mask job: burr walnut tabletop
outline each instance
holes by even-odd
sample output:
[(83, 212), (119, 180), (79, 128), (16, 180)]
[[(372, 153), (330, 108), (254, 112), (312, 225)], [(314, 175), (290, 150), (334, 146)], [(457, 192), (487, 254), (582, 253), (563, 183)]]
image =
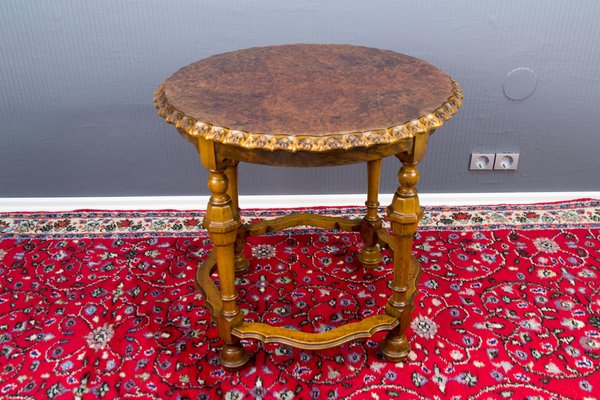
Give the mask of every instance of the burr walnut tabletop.
[(436, 128), (452, 116), (460, 105), (461, 94), (457, 84), (442, 71), (422, 60), (390, 51), (346, 45), (285, 45), (281, 46), (252, 48), (213, 56), (184, 67), (164, 82), (157, 91), (155, 100), (162, 116), (193, 136), (203, 136), (217, 142), (232, 144), (245, 148), (321, 151), (395, 142), (429, 127)]
[[(402, 361), (411, 349), (404, 333), (410, 320), (419, 272), (418, 262), (411, 254), (412, 240), (422, 213), (416, 189), (419, 176), (417, 165), (423, 157), (430, 134), (456, 113), (462, 102), (462, 93), (457, 83), (442, 71), (422, 60), (395, 52), (358, 46), (297, 44), (246, 49), (212, 56), (182, 68), (165, 81), (155, 92), (154, 100), (159, 114), (196, 147), (202, 163), (209, 172), (208, 186), (211, 194), (203, 224), (215, 246), (210, 256), (197, 269), (196, 282), (216, 320), (223, 343), (219, 360), (226, 369), (237, 369), (250, 359), (240, 340), (249, 338), (314, 350), (332, 347), (352, 340), (369, 337), (380, 330), (389, 330), (380, 347), (387, 360)], [(236, 303), (235, 276), (251, 268), (244, 251), (247, 237), (299, 225), (359, 232), (363, 245), (356, 258), (365, 269), (379, 267), (381, 260), (380, 247), (390, 248), (394, 260), (390, 297), (383, 314), (344, 325), (325, 333), (309, 333), (245, 320)], [(320, 216), (307, 213), (292, 213), (283, 217), (251, 224), (242, 224), (239, 216), (237, 169), (239, 162), (292, 166), (315, 166), (367, 162), (366, 216), (359, 220)], [(398, 176), (400, 184), (387, 211), (392, 233), (384, 228), (378, 212), (378, 194), (381, 159), (394, 154), (402, 163)], [(216, 287), (210, 276), (216, 267), (221, 288)]]

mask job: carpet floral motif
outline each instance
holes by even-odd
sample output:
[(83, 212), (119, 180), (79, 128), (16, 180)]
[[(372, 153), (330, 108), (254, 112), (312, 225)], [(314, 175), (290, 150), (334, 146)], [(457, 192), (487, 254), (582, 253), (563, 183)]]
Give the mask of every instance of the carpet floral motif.
[[(395, 398), (418, 399), (504, 399), (509, 398), (598, 399), (600, 376), (600, 201), (586, 201), (516, 206), (428, 208), (413, 249), (423, 268), (413, 319), (408, 330), (412, 351), (405, 363), (387, 363), (376, 350), (385, 333), (323, 351), (305, 351), (285, 346), (244, 342), (255, 357), (242, 372), (225, 372), (216, 361), (221, 341), (193, 281), (196, 265), (208, 256), (211, 246), (200, 226), (201, 212), (93, 212), (0, 214), (0, 399), (78, 398), (195, 399), (374, 399)], [(356, 234), (299, 228), (251, 239), (244, 252), (251, 258), (250, 272), (236, 279), (244, 318), (315, 333), (383, 312), (389, 291), (387, 284), (391, 276), (391, 255), (384, 251), (384, 261), (376, 270), (363, 270), (355, 257), (361, 246)], [(311, 212), (361, 217), (361, 208), (348, 207), (335, 209), (317, 208)], [(273, 217), (289, 211), (253, 210), (242, 213), (245, 221)]]

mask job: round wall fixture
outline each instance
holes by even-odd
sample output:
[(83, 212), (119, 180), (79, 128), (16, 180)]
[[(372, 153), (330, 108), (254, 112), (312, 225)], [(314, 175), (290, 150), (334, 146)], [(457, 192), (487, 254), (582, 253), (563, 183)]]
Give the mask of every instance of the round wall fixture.
[(527, 98), (535, 91), (537, 83), (537, 77), (531, 68), (521, 67), (514, 69), (508, 73), (505, 79), (503, 87), (504, 93), (507, 97), (513, 100), (522, 100)]

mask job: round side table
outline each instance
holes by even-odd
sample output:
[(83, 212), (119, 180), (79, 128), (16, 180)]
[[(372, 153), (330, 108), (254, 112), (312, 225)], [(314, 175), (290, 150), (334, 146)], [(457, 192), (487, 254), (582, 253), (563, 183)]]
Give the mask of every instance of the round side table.
[[(381, 330), (389, 331), (379, 347), (387, 360), (397, 362), (405, 359), (411, 349), (404, 333), (410, 321), (420, 268), (411, 251), (413, 238), (422, 213), (416, 189), (419, 176), (417, 165), (424, 156), (429, 135), (455, 114), (461, 105), (463, 96), (458, 84), (443, 72), (422, 60), (390, 51), (347, 45), (298, 44), (246, 49), (213, 56), (180, 69), (156, 89), (154, 100), (159, 114), (196, 147), (202, 163), (209, 172), (208, 185), (211, 195), (203, 222), (214, 247), (208, 259), (197, 268), (196, 281), (217, 323), (224, 345), (220, 352), (220, 362), (227, 369), (241, 368), (250, 358), (239, 340), (249, 338), (314, 350), (327, 348), (360, 338), (366, 338)], [(358, 256), (363, 268), (374, 268), (381, 262), (380, 247), (387, 246), (393, 255), (394, 269), (390, 296), (383, 315), (374, 316), (322, 333), (309, 333), (245, 320), (236, 303), (235, 275), (243, 273), (249, 265), (243, 254), (246, 238), (300, 225), (359, 232), (364, 245)], [(368, 186), (365, 217), (358, 220), (299, 213), (251, 224), (241, 224), (238, 205), (237, 166), (239, 162), (286, 166), (325, 166), (367, 162)], [(400, 184), (387, 211), (392, 233), (383, 227), (378, 211), (378, 194), (381, 159), (394, 154), (402, 163), (398, 176)], [(210, 277), (216, 266), (219, 275), (220, 292)]]

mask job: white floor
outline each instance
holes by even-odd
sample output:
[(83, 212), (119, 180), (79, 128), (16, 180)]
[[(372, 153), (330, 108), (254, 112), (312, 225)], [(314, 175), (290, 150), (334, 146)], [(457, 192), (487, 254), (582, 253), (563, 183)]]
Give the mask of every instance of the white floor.
[[(204, 210), (208, 201), (208, 196), (148, 196), (146, 197), (85, 197), (25, 198), (0, 198), (0, 212), (15, 211), (66, 211), (78, 209), (116, 210), (155, 210), (166, 209), (189, 210)], [(421, 204), (430, 206), (441, 205), (449, 205), (513, 204), (560, 201), (587, 198), (600, 199), (600, 192), (516, 192), (512, 193), (438, 193), (432, 194), (420, 193)], [(283, 195), (261, 196), (240, 196), (240, 207), (249, 209), (256, 208), (288, 208), (295, 207), (363, 205), (366, 199), (365, 194), (354, 194), (338, 195)], [(393, 194), (381, 194), (379, 200), (382, 205), (389, 204)]]

